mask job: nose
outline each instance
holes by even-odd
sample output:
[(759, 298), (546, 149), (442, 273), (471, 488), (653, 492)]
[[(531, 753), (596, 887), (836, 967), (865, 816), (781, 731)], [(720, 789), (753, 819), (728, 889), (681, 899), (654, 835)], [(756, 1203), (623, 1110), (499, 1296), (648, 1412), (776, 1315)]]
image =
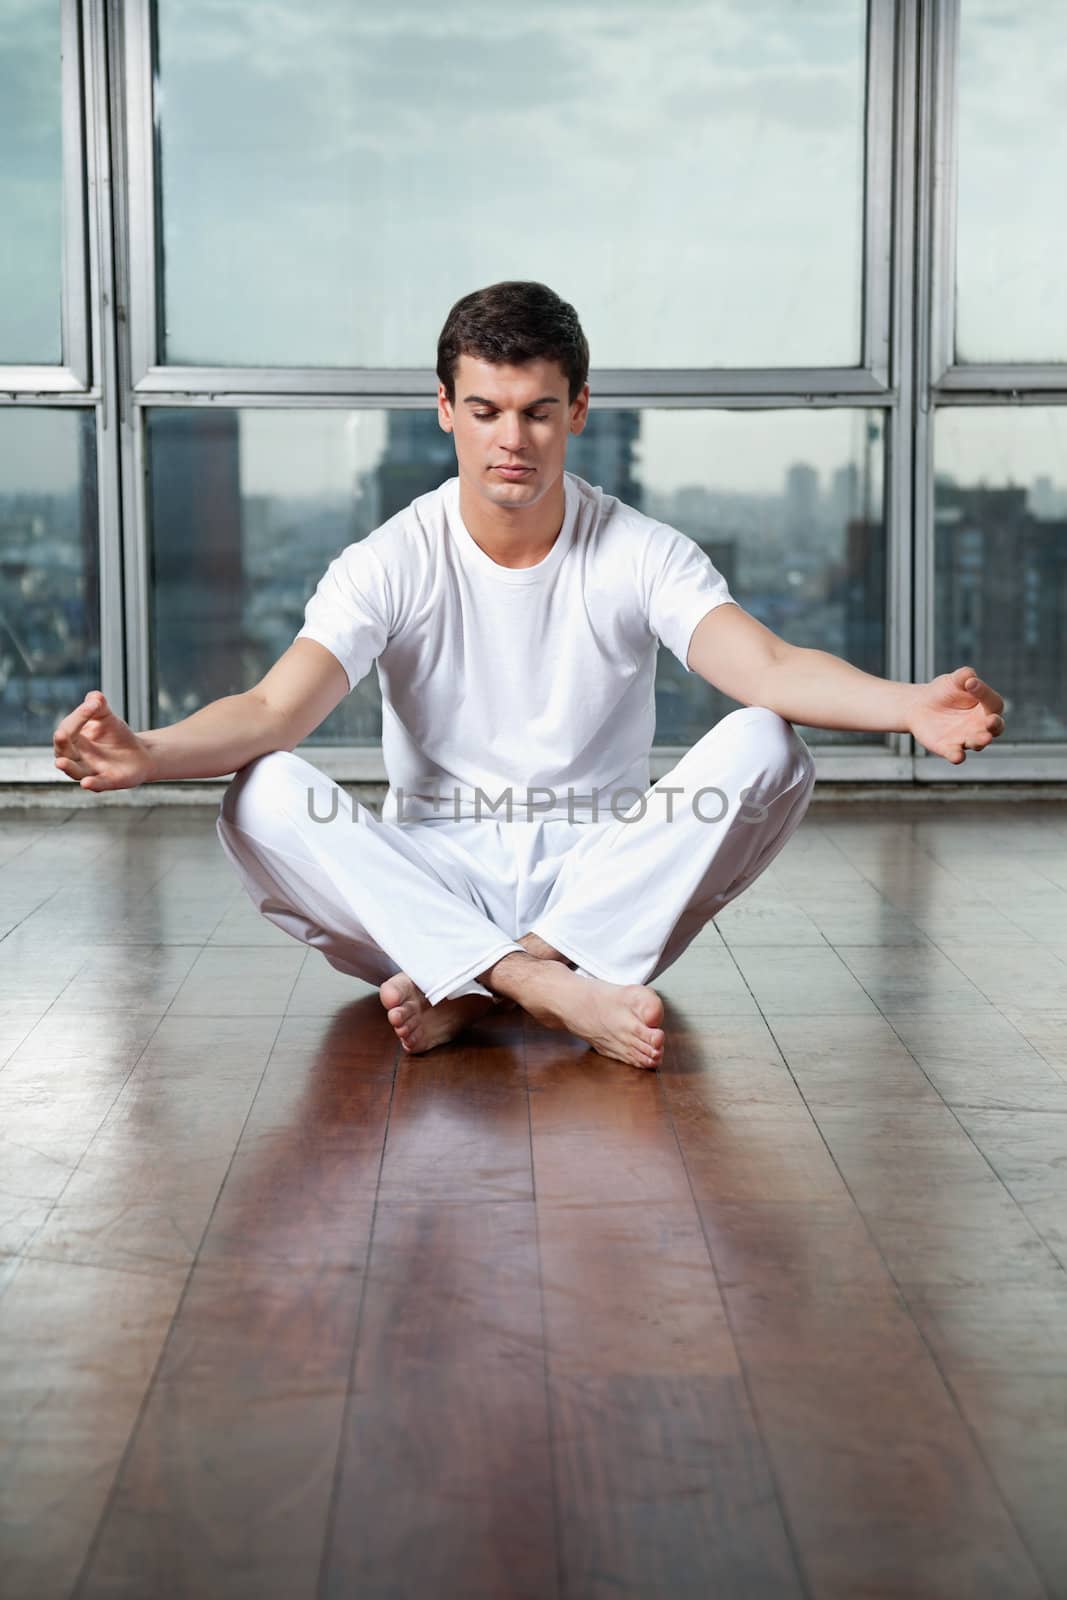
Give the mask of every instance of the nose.
[(502, 414), (502, 430), (500, 436), (500, 444), (502, 448), (511, 451), (518, 451), (525, 448), (525, 431), (522, 419), (517, 415), (508, 416)]

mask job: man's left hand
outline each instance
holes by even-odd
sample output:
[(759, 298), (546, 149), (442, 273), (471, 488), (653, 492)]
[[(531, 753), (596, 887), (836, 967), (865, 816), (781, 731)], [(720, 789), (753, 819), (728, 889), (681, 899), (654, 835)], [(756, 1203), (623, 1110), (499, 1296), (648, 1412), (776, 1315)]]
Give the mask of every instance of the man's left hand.
[(941, 756), (956, 766), (964, 761), (966, 750), (982, 750), (1004, 731), (1003, 698), (980, 679), (972, 667), (962, 667), (916, 687), (908, 720), (908, 730), (928, 752)]

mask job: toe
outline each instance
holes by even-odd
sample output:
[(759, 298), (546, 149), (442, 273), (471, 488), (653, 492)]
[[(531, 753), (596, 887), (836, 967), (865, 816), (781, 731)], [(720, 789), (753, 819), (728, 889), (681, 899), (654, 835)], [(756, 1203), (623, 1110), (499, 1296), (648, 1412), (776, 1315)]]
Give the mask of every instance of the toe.
[(406, 974), (398, 973), (383, 983), (379, 989), (380, 997), (387, 1008), (397, 1006), (413, 998), (414, 992), (414, 983)]
[(660, 997), (650, 990), (643, 990), (635, 1002), (635, 1010), (640, 1019), (649, 1029), (656, 1029), (663, 1020), (663, 1004)]
[(643, 985), (632, 985), (624, 992), (625, 1004), (639, 1024), (649, 1028), (655, 1028), (663, 1022), (663, 1002), (655, 991)]

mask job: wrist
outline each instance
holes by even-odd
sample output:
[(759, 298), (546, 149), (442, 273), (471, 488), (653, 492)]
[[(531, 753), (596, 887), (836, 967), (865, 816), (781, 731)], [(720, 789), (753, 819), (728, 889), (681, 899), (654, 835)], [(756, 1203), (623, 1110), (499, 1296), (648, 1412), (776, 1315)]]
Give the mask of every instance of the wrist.
[(141, 747), (142, 757), (143, 775), (138, 779), (138, 783), (145, 783), (159, 780), (162, 775), (159, 769), (159, 761), (158, 752), (155, 746), (152, 732), (136, 733), (136, 738)]
[(914, 723), (921, 696), (928, 686), (924, 684), (901, 684), (900, 711), (896, 731), (914, 735)]

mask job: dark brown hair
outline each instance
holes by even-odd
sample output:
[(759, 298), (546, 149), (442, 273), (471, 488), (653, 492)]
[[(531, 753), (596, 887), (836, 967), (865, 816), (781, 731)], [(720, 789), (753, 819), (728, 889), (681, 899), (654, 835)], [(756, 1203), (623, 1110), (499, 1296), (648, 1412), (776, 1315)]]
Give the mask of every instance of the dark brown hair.
[(455, 400), (455, 373), (461, 353), (498, 365), (519, 365), (538, 359), (557, 362), (567, 379), (569, 404), (573, 404), (588, 379), (589, 347), (574, 308), (541, 282), (503, 281), (473, 292), (459, 299), (450, 310), (438, 342), (437, 374), (452, 404)]

